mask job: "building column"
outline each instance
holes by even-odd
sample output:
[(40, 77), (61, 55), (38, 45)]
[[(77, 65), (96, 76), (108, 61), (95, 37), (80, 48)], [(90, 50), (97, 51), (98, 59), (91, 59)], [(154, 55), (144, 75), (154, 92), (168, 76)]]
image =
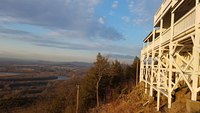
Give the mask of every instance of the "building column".
[(193, 57), (194, 55), (193, 66), (194, 70), (192, 76), (192, 87), (193, 89), (191, 97), (192, 100), (195, 101), (197, 100), (198, 86), (198, 80), (200, 75), (198, 73), (200, 72), (199, 68), (200, 62), (199, 64), (200, 57), (198, 49), (200, 49), (200, 31), (199, 27), (200, 21), (199, 19), (200, 15), (200, 9), (199, 0), (196, 0), (196, 11), (195, 26), (195, 36), (193, 50)]
[[(149, 61), (148, 63), (149, 57), (149, 50), (148, 46), (150, 45), (147, 45), (147, 51), (146, 64), (146, 76), (145, 89), (145, 93), (147, 94), (148, 85), (147, 81), (148, 83), (148, 77), (149, 75), (148, 76), (149, 72), (149, 66), (148, 68), (149, 64), (148, 66)], [(147, 42), (148, 44), (149, 42), (149, 38)]]
[(158, 56), (159, 60), (158, 65), (158, 71), (156, 79), (157, 77), (157, 111), (159, 111), (160, 105), (160, 88), (161, 80), (160, 82), (161, 68), (161, 61), (160, 63), (162, 54), (161, 50), (162, 48), (161, 41), (162, 43), (162, 37), (163, 23), (163, 19), (161, 19), (160, 26), (160, 37), (159, 48), (159, 52)]
[(151, 82), (150, 89), (150, 96), (153, 96), (153, 82), (154, 76), (153, 78), (154, 74), (154, 63), (155, 53), (154, 49), (155, 35), (155, 29), (154, 27), (153, 34), (153, 38), (152, 42), (153, 46), (152, 50), (151, 63), (151, 73), (150, 84)]
[(173, 11), (171, 14), (171, 35), (170, 39), (169, 52), (169, 71), (168, 86), (168, 108), (171, 108), (172, 98), (172, 77), (173, 73), (172, 68), (173, 64), (172, 66), (173, 61), (172, 63), (173, 59), (173, 43), (174, 29), (174, 17), (175, 15)]
[(141, 51), (140, 65), (140, 80), (138, 81), (142, 82), (143, 80), (144, 73), (143, 72), (144, 66), (144, 62), (143, 51)]
[(200, 1), (198, 0), (196, 0), (196, 5), (198, 5)]

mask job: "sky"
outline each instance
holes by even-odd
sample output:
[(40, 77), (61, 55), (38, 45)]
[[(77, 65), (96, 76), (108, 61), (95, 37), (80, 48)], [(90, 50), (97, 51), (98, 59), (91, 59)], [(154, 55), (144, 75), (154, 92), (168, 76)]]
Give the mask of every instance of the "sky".
[(93, 62), (95, 59), (98, 52), (112, 59), (117, 59), (123, 62), (131, 62), (135, 56), (140, 56), (140, 52), (142, 48), (142, 40), (153, 30), (153, 17), (163, 0), (0, 0), (0, 57), (7, 58), (14, 58), (32, 60), (61, 61), (69, 62), (73, 61), (88, 62)]

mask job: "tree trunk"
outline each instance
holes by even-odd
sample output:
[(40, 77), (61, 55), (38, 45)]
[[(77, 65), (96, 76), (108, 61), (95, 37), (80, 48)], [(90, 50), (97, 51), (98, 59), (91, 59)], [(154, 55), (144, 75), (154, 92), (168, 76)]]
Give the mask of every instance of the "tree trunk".
[(101, 79), (101, 76), (100, 76), (97, 82), (96, 87), (96, 95), (97, 107), (99, 107), (99, 89), (98, 91), (99, 87), (99, 83)]
[(138, 73), (139, 65), (139, 61), (137, 61), (136, 74), (136, 86), (138, 83), (138, 79), (139, 77)]

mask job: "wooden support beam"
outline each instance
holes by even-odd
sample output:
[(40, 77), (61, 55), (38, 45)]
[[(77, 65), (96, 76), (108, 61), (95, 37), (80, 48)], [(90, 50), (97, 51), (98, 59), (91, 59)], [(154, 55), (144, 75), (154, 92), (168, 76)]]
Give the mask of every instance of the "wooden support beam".
[(187, 64), (183, 71), (185, 72), (188, 68), (189, 66), (192, 67), (191, 64), (194, 59), (194, 58), (193, 56)]
[(190, 90), (193, 91), (193, 90), (189, 82), (185, 76), (183, 72), (174, 59), (172, 57), (173, 64), (179, 72), (182, 77), (183, 77)]
[[(162, 55), (161, 53), (162, 51), (161, 42), (162, 44), (162, 35), (163, 31), (162, 33), (163, 27), (163, 19), (161, 19), (161, 24), (160, 22), (161, 26), (160, 24), (161, 28), (160, 29), (161, 32), (160, 36), (159, 49), (159, 53), (158, 56), (159, 54), (158, 58), (160, 59)], [(159, 89), (160, 88), (160, 81), (161, 77), (160, 79), (161, 72), (161, 68), (160, 70), (161, 66), (161, 62), (158, 62), (158, 70), (157, 83), (157, 88)], [(157, 111), (159, 111), (160, 105), (160, 90), (159, 90), (157, 92)]]

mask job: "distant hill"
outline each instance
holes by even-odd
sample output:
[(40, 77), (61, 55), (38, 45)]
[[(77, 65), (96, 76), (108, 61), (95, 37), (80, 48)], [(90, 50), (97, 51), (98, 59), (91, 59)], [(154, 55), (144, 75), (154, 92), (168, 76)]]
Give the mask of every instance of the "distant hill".
[(65, 65), (69, 67), (90, 67), (94, 64), (90, 63), (84, 62), (55, 62), (40, 60), (26, 60), (11, 58), (0, 58), (0, 65), (4, 65), (15, 64), (30, 64), (35, 65), (33, 64), (44, 65)]
[(35, 61), (29, 60), (25, 60), (13, 58), (0, 58), (0, 63), (3, 64), (29, 64), (32, 63), (30, 64), (37, 62)]
[(90, 67), (94, 64), (90, 63), (82, 62), (65, 62), (63, 63), (59, 63), (59, 64), (71, 66), (80, 67)]

